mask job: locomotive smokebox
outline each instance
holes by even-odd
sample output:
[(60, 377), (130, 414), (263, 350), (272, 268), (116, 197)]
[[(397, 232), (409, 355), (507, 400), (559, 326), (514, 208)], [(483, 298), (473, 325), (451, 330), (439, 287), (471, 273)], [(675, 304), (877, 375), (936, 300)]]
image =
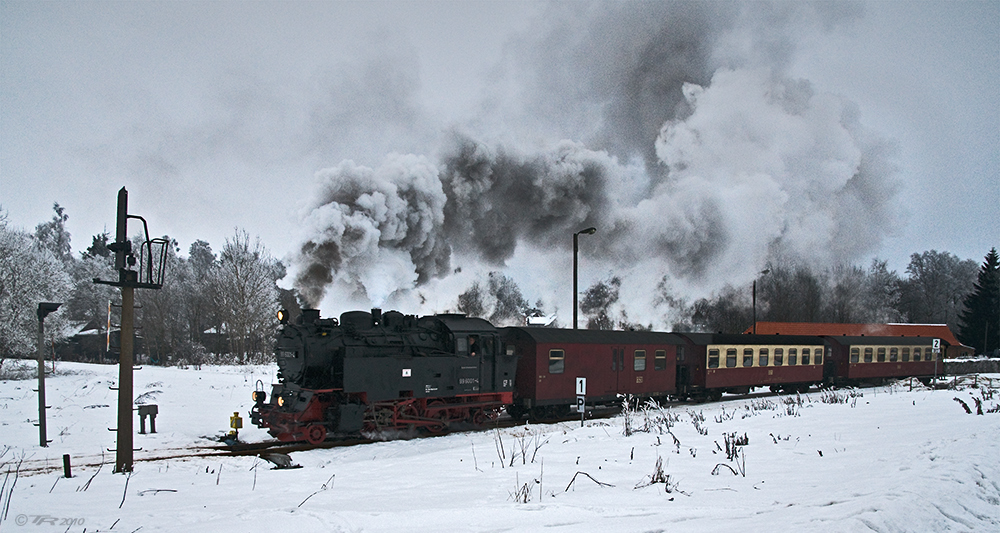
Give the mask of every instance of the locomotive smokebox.
[(320, 311), (317, 309), (302, 309), (301, 319), (303, 324), (310, 324), (314, 323), (320, 319)]

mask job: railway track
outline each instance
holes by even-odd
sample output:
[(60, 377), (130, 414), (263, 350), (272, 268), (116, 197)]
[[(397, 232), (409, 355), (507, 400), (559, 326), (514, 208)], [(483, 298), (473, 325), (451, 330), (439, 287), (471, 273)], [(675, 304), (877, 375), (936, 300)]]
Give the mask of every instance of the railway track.
[[(406, 440), (430, 438), (468, 431), (501, 429), (525, 425), (525, 420), (515, 420), (504, 415), (486, 428), (462, 424), (438, 433), (413, 431), (407, 432), (388, 432), (380, 438), (350, 437), (333, 438), (318, 444), (311, 444), (304, 442), (289, 442), (269, 441), (250, 443), (202, 445), (180, 448), (166, 448), (146, 451), (138, 450), (134, 461), (138, 463), (193, 458), (253, 456), (272, 453), (286, 454), (296, 452), (368, 444), (390, 440)], [(21, 460), (10, 459), (0, 462), (0, 472), (17, 471), (22, 475), (44, 474), (62, 470), (61, 458), (32, 459), (28, 457)], [(112, 455), (91, 455), (73, 456), (73, 469), (101, 467), (114, 463)], [(613, 417), (620, 413), (620, 408), (613, 406), (599, 406), (587, 411), (587, 420)], [(546, 424), (580, 421), (579, 414), (573, 414), (531, 423)], [(759, 391), (726, 399), (746, 399), (779, 396), (783, 394), (766, 391)], [(662, 405), (668, 407), (692, 406), (700, 404), (684, 401), (673, 401)], [(939, 383), (936, 388), (945, 388), (949, 383)]]

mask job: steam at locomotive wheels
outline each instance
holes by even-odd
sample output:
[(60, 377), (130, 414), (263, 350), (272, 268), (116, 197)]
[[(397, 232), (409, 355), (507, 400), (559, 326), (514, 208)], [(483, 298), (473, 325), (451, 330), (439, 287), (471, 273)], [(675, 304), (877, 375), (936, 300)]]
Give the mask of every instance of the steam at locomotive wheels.
[(497, 418), (504, 409), (513, 419), (545, 420), (569, 415), (576, 402), (575, 378), (587, 377), (588, 404), (616, 404), (622, 394), (664, 402), (669, 399), (718, 400), (725, 393), (747, 393), (759, 386), (775, 391), (802, 392), (813, 386), (861, 385), (912, 376), (926, 382), (938, 373), (941, 341), (932, 337), (722, 334), (576, 330), (532, 327), (496, 328), (485, 320), (454, 314), (419, 317), (375, 310), (344, 312), (339, 319), (321, 319), (318, 310), (305, 310), (294, 325), (283, 319), (276, 345), (278, 378), (269, 399), (261, 383), (253, 393), (252, 422), (281, 441), (321, 442), (331, 435), (378, 434), (387, 430), (436, 432), (481, 426)]

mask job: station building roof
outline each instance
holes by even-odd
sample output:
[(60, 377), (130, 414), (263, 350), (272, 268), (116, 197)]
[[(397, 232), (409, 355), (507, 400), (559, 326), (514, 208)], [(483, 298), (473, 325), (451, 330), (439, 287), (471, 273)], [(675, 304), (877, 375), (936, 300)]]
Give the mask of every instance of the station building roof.
[[(794, 322), (756, 322), (757, 335), (763, 334), (835, 336), (924, 337), (939, 338), (950, 346), (962, 346), (946, 324), (909, 324), (903, 323), (871, 324), (814, 323)], [(750, 327), (745, 333), (751, 333), (754, 329)]]

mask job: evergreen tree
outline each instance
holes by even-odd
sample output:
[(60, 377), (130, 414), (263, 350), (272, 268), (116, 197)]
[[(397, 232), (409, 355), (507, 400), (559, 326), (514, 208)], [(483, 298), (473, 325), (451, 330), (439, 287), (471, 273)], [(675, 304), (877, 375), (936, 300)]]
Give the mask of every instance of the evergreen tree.
[(959, 338), (963, 343), (975, 347), (978, 353), (990, 353), (1000, 347), (1000, 260), (996, 248), (992, 248), (986, 256), (978, 274), (978, 278), (973, 290), (964, 300), (964, 309), (960, 316), (961, 322)]

